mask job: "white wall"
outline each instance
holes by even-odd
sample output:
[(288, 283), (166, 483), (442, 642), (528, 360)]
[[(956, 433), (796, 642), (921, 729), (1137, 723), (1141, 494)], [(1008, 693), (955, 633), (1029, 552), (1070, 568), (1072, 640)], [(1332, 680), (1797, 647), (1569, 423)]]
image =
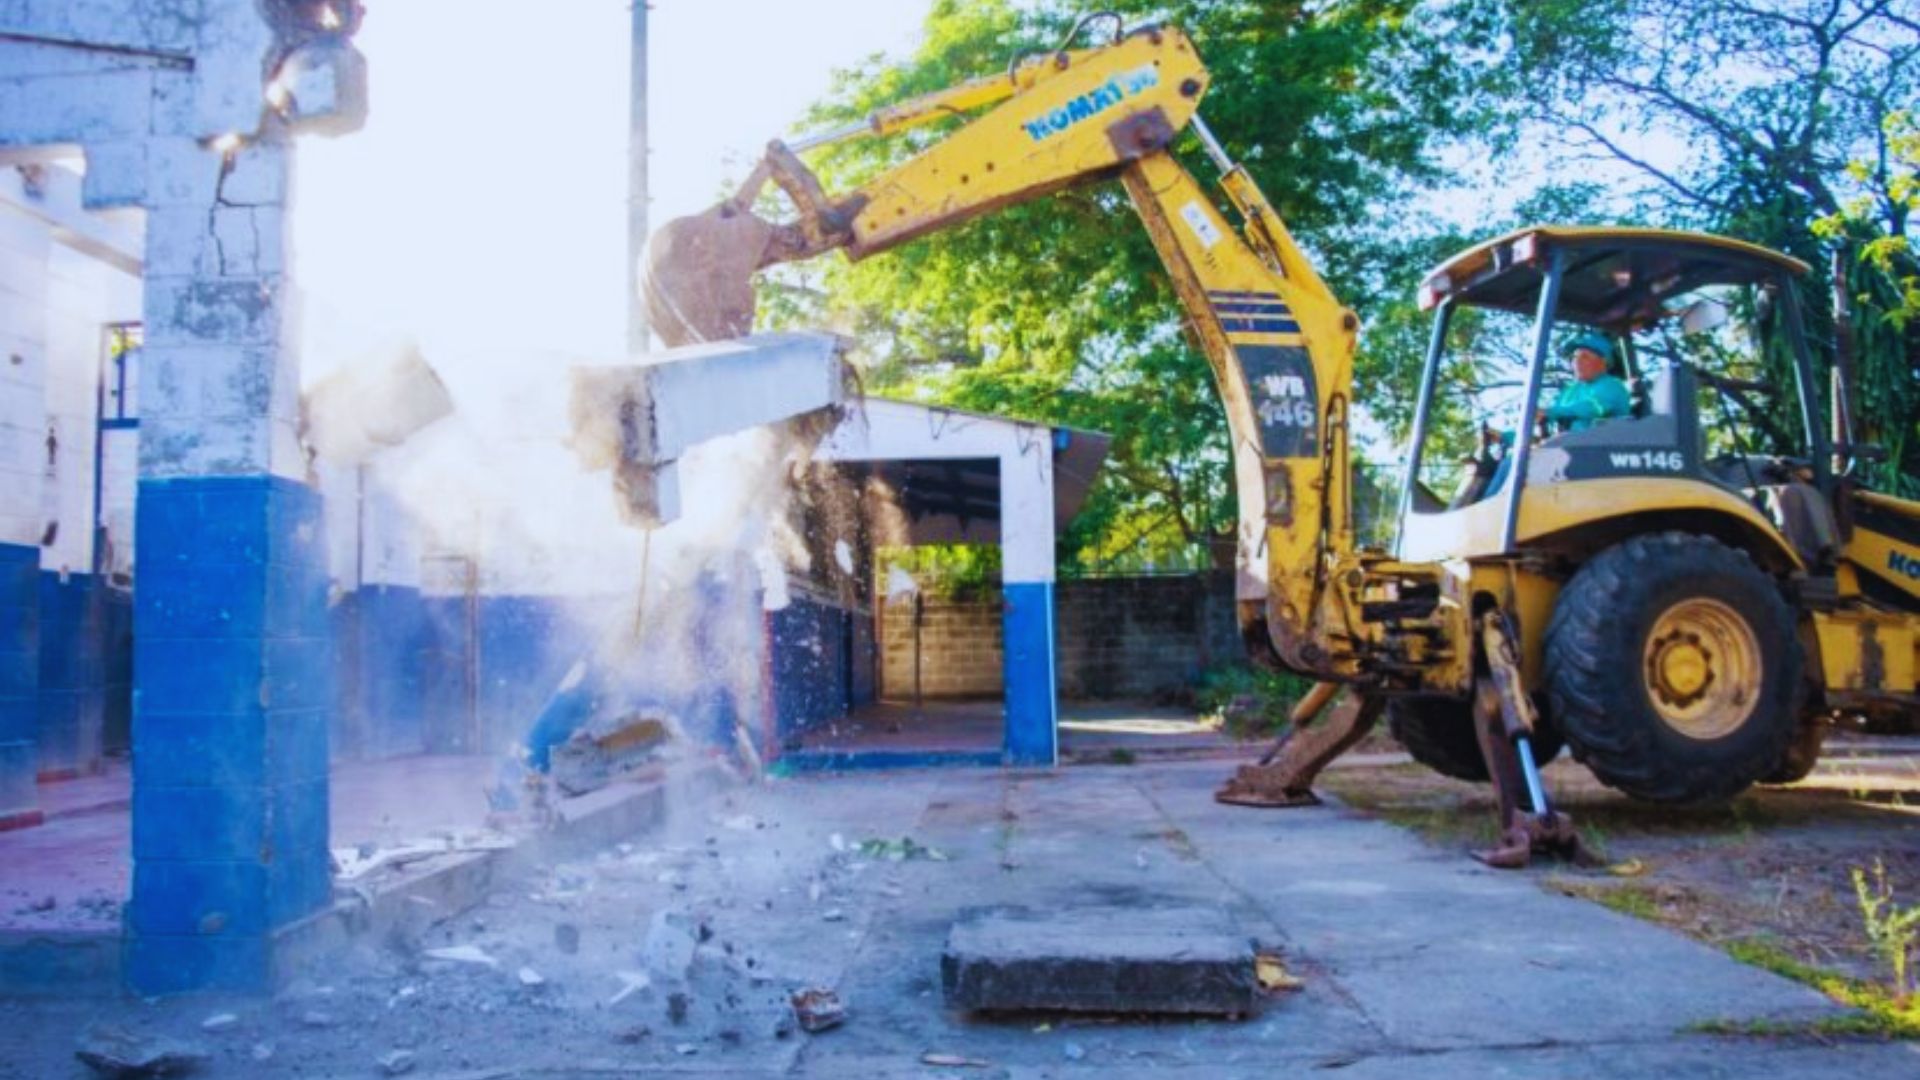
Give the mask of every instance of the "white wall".
[(0, 543), (37, 547), (44, 528), (43, 490), (45, 470), (48, 265), (53, 242), (47, 226), (15, 207), (0, 202)]
[[(125, 256), (111, 263), (97, 256), (101, 236), (116, 236), (128, 245), (137, 244), (137, 233), (89, 219), (78, 208), (78, 176), (49, 165), (38, 182), (41, 198), (30, 197), (15, 175), (0, 187), (0, 542), (37, 546), (54, 524), (54, 542), (42, 551), (42, 566), (48, 570), (91, 571), (93, 556), (95, 445), (98, 381), (104, 356), (105, 327), (140, 318), (141, 280), (125, 269)], [(131, 524), (130, 488), (120, 518)], [(64, 241), (76, 238), (89, 247), (86, 253)]]

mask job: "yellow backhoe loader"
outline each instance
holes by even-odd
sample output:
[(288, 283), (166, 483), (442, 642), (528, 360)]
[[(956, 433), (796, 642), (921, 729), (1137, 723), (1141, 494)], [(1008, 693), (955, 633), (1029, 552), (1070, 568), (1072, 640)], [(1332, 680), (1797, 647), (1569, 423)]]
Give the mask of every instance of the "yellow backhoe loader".
[[(1057, 51), (1015, 57), (1008, 70), (885, 109), (843, 129), (770, 149), (739, 195), (702, 215), (669, 224), (653, 240), (647, 281), (655, 327), (671, 345), (736, 336), (752, 328), (754, 271), (838, 249), (859, 260), (990, 211), (1072, 186), (1118, 179), (1146, 227), (1213, 371), (1230, 430), (1238, 513), (1237, 597), (1241, 626), (1254, 659), (1315, 678), (1283, 743), (1220, 790), (1222, 801), (1268, 806), (1310, 804), (1312, 778), (1385, 715), (1415, 757), (1449, 775), (1494, 781), (1502, 810), (1502, 842), (1479, 856), (1496, 865), (1523, 865), (1536, 850), (1578, 854), (1570, 823), (1550, 807), (1538, 768), (1566, 745), (1604, 782), (1642, 799), (1684, 801), (1724, 798), (1756, 782), (1791, 779), (1812, 767), (1824, 726), (1843, 716), (1902, 730), (1916, 724), (1916, 643), (1920, 641), (1920, 505), (1862, 491), (1848, 474), (1873, 451), (1823, 427), (1796, 288), (1807, 267), (1776, 252), (1712, 236), (1633, 229), (1532, 228), (1487, 242), (1448, 261), (1423, 281), (1420, 300), (1436, 313), (1392, 553), (1356, 541), (1350, 450), (1356, 317), (1330, 292), (1248, 173), (1234, 162), (1197, 113), (1210, 77), (1188, 36), (1166, 24), (1124, 30), (1114, 15), (1084, 18)], [(1493, 438), (1450, 499), (1432, 494), (1433, 443), (1459, 349), (1481, 347), (1504, 326), (1526, 368), (1511, 446)], [(1799, 457), (1759, 455), (1740, 435), (1765, 414), (1708, 423), (1700, 406), (1747, 401), (1759, 386), (1704, 374), (1699, 351), (1756, 347), (1731, 313), (1773, 320), (1789, 343), (1800, 408)], [(1572, 431), (1536, 429), (1557, 337), (1570, 330), (1605, 336), (1616, 375), (1634, 386), (1632, 412)], [(907, 161), (849, 193), (828, 195), (799, 155), (833, 140), (883, 136), (958, 115), (966, 121)], [(1220, 205), (1169, 152), (1190, 130), (1220, 173)], [(795, 219), (770, 225), (751, 211), (769, 180), (793, 201)]]

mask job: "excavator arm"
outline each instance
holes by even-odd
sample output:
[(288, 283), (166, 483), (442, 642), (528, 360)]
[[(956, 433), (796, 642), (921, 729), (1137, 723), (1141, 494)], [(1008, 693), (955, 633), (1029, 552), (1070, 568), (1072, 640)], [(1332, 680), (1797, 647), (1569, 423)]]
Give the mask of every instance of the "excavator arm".
[[(1377, 553), (1356, 552), (1352, 526), (1348, 423), (1357, 319), (1329, 290), (1248, 173), (1232, 162), (1197, 114), (1210, 77), (1187, 35), (1169, 26), (1117, 33), (1108, 45), (1016, 58), (1008, 71), (889, 107), (845, 128), (787, 146), (776, 141), (738, 194), (704, 214), (671, 223), (656, 234), (649, 256), (648, 298), (656, 329), (672, 345), (739, 336), (752, 329), (752, 272), (839, 249), (859, 260), (992, 211), (1073, 186), (1119, 179), (1173, 282), (1191, 331), (1210, 363), (1229, 424), (1239, 516), (1237, 584), (1242, 624), (1259, 656), (1316, 678), (1349, 683), (1442, 679), (1444, 691), (1465, 692), (1470, 659), (1434, 666), (1436, 642), (1464, 639), (1463, 628), (1408, 639), (1367, 621), (1367, 606), (1440, 589), (1432, 567), (1399, 567)], [(848, 193), (829, 195), (798, 155), (814, 147), (845, 138), (884, 136), (953, 116), (965, 121), (913, 157)], [(1169, 150), (1178, 135), (1191, 127), (1221, 173), (1221, 187), (1236, 224)], [(750, 210), (769, 181), (785, 191), (798, 213), (790, 222), (768, 224)]]

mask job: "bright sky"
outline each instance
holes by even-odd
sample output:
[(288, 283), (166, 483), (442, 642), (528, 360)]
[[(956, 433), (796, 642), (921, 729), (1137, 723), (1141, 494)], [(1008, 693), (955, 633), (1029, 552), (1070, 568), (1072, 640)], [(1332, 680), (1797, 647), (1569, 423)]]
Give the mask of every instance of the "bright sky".
[[(363, 131), (338, 139), (302, 139), (294, 225), (297, 267), (305, 293), (305, 367), (311, 378), (381, 340), (411, 334), (455, 381), (481, 353), (558, 352), (599, 358), (624, 351), (627, 133), (630, 21), (628, 0), (579, 0), (533, 5), (505, 0), (370, 0), (358, 45), (369, 61), (372, 115)], [(650, 49), (653, 222), (702, 209), (743, 173), (768, 139), (786, 134), (829, 85), (832, 73), (878, 52), (900, 53), (913, 46), (929, 0), (652, 0)]]

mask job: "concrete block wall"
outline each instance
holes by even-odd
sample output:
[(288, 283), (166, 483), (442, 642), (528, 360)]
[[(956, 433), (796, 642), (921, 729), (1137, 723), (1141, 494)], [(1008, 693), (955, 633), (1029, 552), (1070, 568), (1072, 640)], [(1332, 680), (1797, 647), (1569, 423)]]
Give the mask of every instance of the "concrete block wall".
[(1201, 672), (1211, 665), (1243, 659), (1234, 612), (1231, 575), (1217, 574), (1080, 579), (1060, 584), (1058, 595), (1060, 693), (1069, 699), (1183, 699)]
[[(1001, 600), (959, 600), (927, 597), (923, 605), (920, 641), (922, 695), (929, 699), (959, 699), (1003, 696), (1005, 689), (1003, 642), (1005, 606)], [(886, 601), (881, 614), (882, 693), (890, 700), (908, 700), (914, 692), (914, 619), (912, 598)]]
[(796, 591), (785, 608), (766, 614), (772, 706), (776, 739), (783, 741), (875, 700), (876, 694), (871, 659), (874, 649), (871, 612), (846, 608), (826, 598)]
[[(1183, 700), (1205, 668), (1242, 659), (1229, 573), (1197, 575), (1080, 579), (1056, 583), (1053, 598), (1058, 694), (1073, 700)], [(927, 598), (922, 625), (923, 687), (927, 698), (963, 698), (1003, 695), (1003, 628), (1007, 617), (1004, 602)], [(889, 602), (882, 611), (883, 694), (896, 701), (911, 696), (913, 683), (912, 602)]]

